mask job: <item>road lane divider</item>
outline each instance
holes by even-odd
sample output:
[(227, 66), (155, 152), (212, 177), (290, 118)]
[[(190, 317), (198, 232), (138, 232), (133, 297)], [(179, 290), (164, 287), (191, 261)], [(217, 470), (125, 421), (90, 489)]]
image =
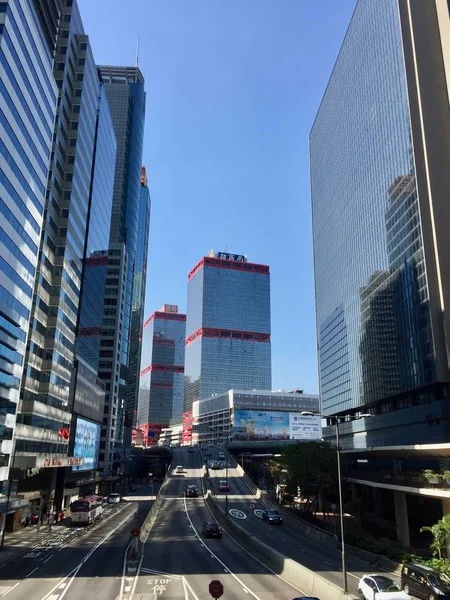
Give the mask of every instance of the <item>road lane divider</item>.
[[(232, 572), (226, 564), (207, 546), (206, 546), (213, 557), (220, 563), (224, 570), (228, 571), (228, 572), (244, 589), (248, 590), (248, 593), (252, 595), (256, 600), (261, 600), (236, 574)], [(184, 506), (185, 510), (187, 516), (191, 527), (200, 543), (204, 543), (202, 539), (195, 528), (189, 515), (186, 502), (184, 502)]]
[[(223, 529), (233, 540), (237, 538), (245, 551), (279, 577), (303, 593), (326, 600), (348, 600), (349, 596), (345, 594), (341, 588), (300, 564), (278, 552), (248, 532), (233, 519), (223, 513), (212, 494), (207, 494), (205, 501), (215, 519), (219, 522)], [(233, 535), (228, 534), (230, 530)]]
[[(62, 600), (73, 582), (79, 571), (86, 562), (102, 544), (106, 541), (133, 516), (134, 512), (130, 512), (130, 514), (126, 517), (98, 542), (95, 547), (91, 549), (79, 564), (67, 575), (54, 586), (41, 600)], [(62, 593), (57, 593), (55, 594), (62, 584), (66, 584)], [(56, 596), (53, 599), (52, 596)]]

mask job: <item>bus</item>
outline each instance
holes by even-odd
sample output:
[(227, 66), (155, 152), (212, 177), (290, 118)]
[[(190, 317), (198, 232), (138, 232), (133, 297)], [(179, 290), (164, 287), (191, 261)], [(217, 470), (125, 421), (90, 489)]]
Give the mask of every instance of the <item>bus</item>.
[(87, 496), (74, 501), (70, 505), (72, 525), (87, 525), (92, 523), (101, 517), (103, 510), (102, 503), (103, 505), (103, 497), (99, 496)]

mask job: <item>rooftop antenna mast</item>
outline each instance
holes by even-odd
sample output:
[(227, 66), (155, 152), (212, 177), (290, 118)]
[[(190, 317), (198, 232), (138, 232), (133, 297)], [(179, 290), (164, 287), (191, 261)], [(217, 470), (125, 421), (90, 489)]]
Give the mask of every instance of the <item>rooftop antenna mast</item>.
[(140, 66), (139, 65), (139, 52), (140, 38), (138, 35), (137, 40), (136, 57), (136, 67)]

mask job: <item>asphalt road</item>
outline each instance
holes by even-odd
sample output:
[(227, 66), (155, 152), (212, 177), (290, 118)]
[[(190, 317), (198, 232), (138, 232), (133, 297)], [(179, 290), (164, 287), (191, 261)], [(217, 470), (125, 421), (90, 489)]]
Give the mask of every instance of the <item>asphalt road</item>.
[(196, 600), (210, 598), (208, 590), (209, 583), (216, 578), (224, 585), (224, 600), (237, 600), (252, 597), (256, 600), (289, 600), (302, 595), (302, 591), (295, 588), (269, 570), (247, 553), (224, 533), (222, 539), (202, 539), (202, 524), (213, 519), (202, 497), (196, 498), (184, 498), (185, 485), (196, 484), (201, 491), (202, 464), (198, 451), (190, 453), (184, 448), (174, 450), (174, 464), (186, 467), (184, 474), (172, 474), (155, 523), (145, 546), (143, 559), (131, 592), (131, 598), (149, 598)]
[[(286, 524), (281, 525), (269, 525), (261, 519), (261, 511), (265, 508), (253, 495), (242, 478), (234, 468), (228, 468), (228, 481), (231, 489), (228, 493), (228, 514), (241, 526), (253, 535), (276, 550), (288, 557), (293, 559), (337, 585), (343, 587), (343, 581), (340, 552), (333, 549), (307, 536), (300, 531)], [(347, 555), (346, 560), (348, 587), (350, 593), (357, 595), (359, 579), (365, 574), (373, 572), (373, 566)], [(218, 480), (225, 479), (226, 469), (216, 470), (209, 469), (211, 484), (221, 507), (225, 512), (225, 493), (218, 490)], [(214, 460), (222, 448), (215, 447), (207, 450), (212, 454), (207, 460)], [(250, 504), (255, 504), (255, 511), (250, 510)], [(391, 576), (399, 583), (399, 577)]]
[(129, 496), (129, 501), (107, 508), (107, 513), (100, 523), (90, 527), (65, 528), (43, 548), (35, 548), (0, 569), (0, 597), (6, 596), (8, 600), (81, 600), (111, 600), (119, 597), (123, 575), (125, 549), (130, 539), (130, 529), (135, 524), (140, 524), (150, 509), (153, 499), (150, 486), (138, 488), (137, 492)]

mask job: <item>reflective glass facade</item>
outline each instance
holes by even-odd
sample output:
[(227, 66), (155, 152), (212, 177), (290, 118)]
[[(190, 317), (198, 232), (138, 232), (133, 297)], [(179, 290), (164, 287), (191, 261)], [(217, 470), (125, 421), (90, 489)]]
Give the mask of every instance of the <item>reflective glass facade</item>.
[(108, 252), (116, 153), (116, 139), (108, 104), (104, 90), (101, 84), (99, 95), (97, 117), (91, 192), (83, 276), (77, 355), (89, 365), (97, 375), (99, 366), (100, 348), (108, 257)]
[(186, 331), (185, 390), (184, 411), (191, 410), (192, 402), (233, 388), (271, 390), (270, 298), (270, 274), (267, 266), (205, 256), (189, 275)]
[(8, 477), (8, 466), (12, 448), (12, 436), (15, 423), (20, 384), (23, 376), (25, 352), (33, 298), (33, 291), (44, 208), (46, 187), (54, 121), (56, 110), (57, 89), (53, 75), (53, 61), (58, 9), (56, 1), (43, 3), (43, 7), (54, 13), (56, 20), (48, 22), (48, 28), (44, 28), (40, 13), (31, 0), (10, 0), (0, 3), (0, 455), (0, 490)]
[(54, 75), (58, 88), (57, 112), (46, 194), (43, 230), (34, 293), (24, 377), (21, 390), (22, 403), (17, 426), (17, 451), (24, 461), (27, 455), (31, 466), (37, 454), (68, 455), (68, 441), (57, 434), (60, 427), (70, 428), (72, 412), (70, 393), (71, 378), (74, 361), (76, 330), (89, 206), (99, 88), (99, 80), (88, 37), (85, 35), (77, 3), (71, 0), (62, 0), (60, 22), (57, 39), (54, 67)]
[[(437, 313), (436, 270), (441, 268), (441, 277), (447, 277), (434, 256), (439, 244), (429, 233), (434, 209), (446, 198), (436, 196), (432, 205), (423, 175), (426, 158), (423, 136), (428, 127), (425, 104), (416, 111), (417, 91), (413, 65), (419, 53), (425, 58), (426, 52), (436, 51), (434, 58), (437, 66), (439, 52), (429, 43), (422, 43), (425, 21), (431, 30), (433, 3), (417, 3), (411, 16), (409, 1), (388, 0), (382, 3), (359, 0), (310, 134), (311, 182), (317, 327), (322, 410), (327, 414), (355, 414), (358, 410), (386, 416), (370, 420), (369, 429), (388, 427), (387, 413), (438, 400), (448, 394), (447, 389), (432, 387), (438, 382), (449, 381), (444, 368), (438, 372), (438, 362), (448, 363), (445, 349), (441, 344), (442, 316)], [(362, 441), (368, 444), (396, 443), (385, 429)], [(399, 413), (391, 419), (391, 427), (406, 418)], [(411, 429), (410, 443), (417, 443), (417, 428)], [(413, 418), (421, 420), (430, 408), (425, 408)], [(355, 425), (351, 427), (357, 432), (366, 425)], [(432, 176), (442, 181), (443, 171)], [(436, 65), (435, 78), (442, 77)], [(423, 127), (417, 127), (420, 112)]]
[(125, 430), (124, 448), (131, 448), (131, 427), (136, 424), (139, 390), (139, 383), (141, 359), (142, 337), (144, 318), (147, 265), (147, 259), (149, 239), (150, 215), (151, 203), (145, 167), (142, 167), (141, 177), (137, 238), (137, 248), (133, 285), (130, 352), (128, 382), (128, 391), (126, 411), (127, 415), (126, 422), (128, 426)]
[(181, 419), (183, 407), (184, 389), (184, 369), (186, 326), (186, 316), (177, 312), (166, 312), (162, 310), (154, 313), (146, 322), (144, 326), (142, 347), (140, 384), (137, 419), (138, 425), (153, 424), (162, 424), (167, 426), (172, 418), (177, 418)]
[[(110, 404), (112, 410), (123, 411), (128, 397), (131, 392), (128, 388), (128, 378), (130, 343), (132, 336), (131, 325), (133, 282), (138, 242), (138, 227), (140, 196), (140, 182), (145, 115), (145, 102), (144, 79), (139, 69), (135, 67), (100, 66), (99, 70), (104, 86), (110, 109), (117, 142), (117, 148), (110, 236), (110, 249), (118, 244), (124, 244), (127, 259), (123, 306), (123, 316), (115, 322), (120, 334), (116, 338), (115, 350), (120, 353), (119, 387), (116, 393), (116, 385), (112, 385)], [(115, 441), (111, 442), (111, 434), (107, 431), (106, 444), (107, 449), (113, 443), (121, 453), (123, 449), (123, 437), (115, 430)], [(122, 301), (122, 281), (116, 287), (115, 297)], [(107, 292), (114, 296), (113, 286)], [(101, 447), (100, 457), (106, 459)], [(113, 380), (111, 371), (107, 378)], [(104, 467), (109, 470), (113, 463)], [(131, 427), (132, 423), (127, 422), (127, 426)], [(131, 443), (131, 434), (127, 438)]]

